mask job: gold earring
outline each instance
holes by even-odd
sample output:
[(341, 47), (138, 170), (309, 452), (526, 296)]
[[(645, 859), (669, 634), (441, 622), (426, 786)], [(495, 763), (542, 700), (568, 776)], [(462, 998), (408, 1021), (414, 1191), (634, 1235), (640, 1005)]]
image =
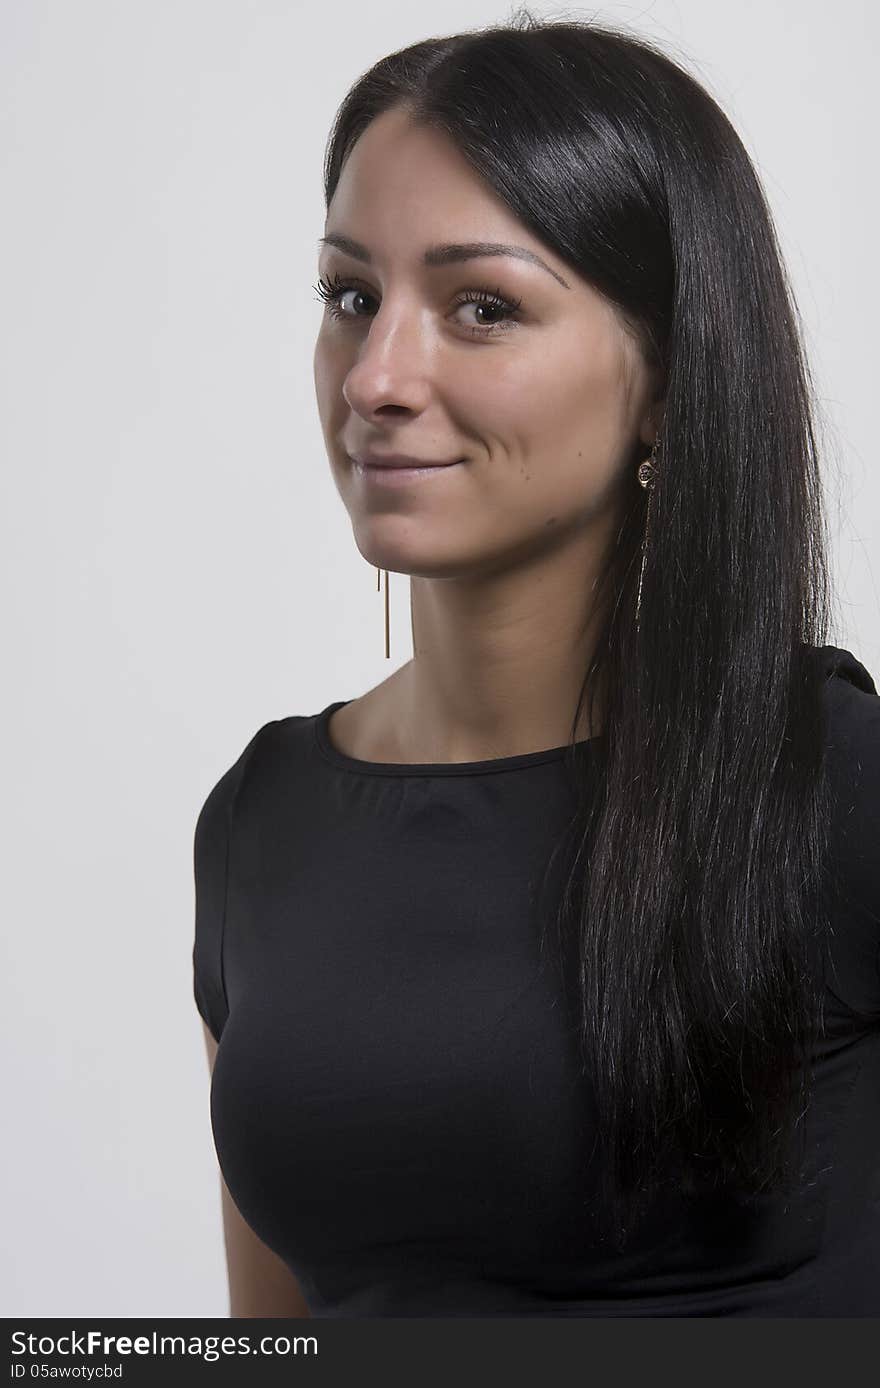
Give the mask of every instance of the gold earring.
[(381, 576), (384, 571), (385, 579), (385, 602), (384, 606), (385, 628), (385, 654), (386, 658), (390, 658), (390, 639), (389, 616), (389, 576), (387, 570), (382, 570), (377, 567), (377, 591), (379, 591), (381, 586)]
[(639, 628), (639, 619), (643, 578), (645, 566), (653, 497), (657, 474), (657, 455), (659, 444), (659, 438), (655, 438), (649, 459), (643, 460), (638, 469), (638, 480), (642, 487), (648, 490), (645, 527), (642, 546), (642, 555), (637, 595), (636, 612), (636, 627)]

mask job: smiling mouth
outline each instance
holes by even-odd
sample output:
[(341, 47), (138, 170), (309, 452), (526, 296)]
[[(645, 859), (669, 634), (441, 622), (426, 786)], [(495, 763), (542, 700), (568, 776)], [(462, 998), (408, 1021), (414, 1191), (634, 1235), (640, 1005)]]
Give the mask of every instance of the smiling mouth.
[(420, 479), (447, 472), (462, 464), (465, 460), (459, 459), (451, 463), (410, 465), (397, 463), (391, 464), (362, 463), (352, 458), (352, 464), (355, 474), (372, 483), (383, 485), (393, 485)]
[(408, 455), (391, 453), (383, 454), (378, 452), (371, 451), (347, 455), (352, 463), (360, 467), (373, 467), (406, 470), (425, 470), (430, 468), (451, 466), (462, 460), (454, 459), (449, 462), (418, 458)]

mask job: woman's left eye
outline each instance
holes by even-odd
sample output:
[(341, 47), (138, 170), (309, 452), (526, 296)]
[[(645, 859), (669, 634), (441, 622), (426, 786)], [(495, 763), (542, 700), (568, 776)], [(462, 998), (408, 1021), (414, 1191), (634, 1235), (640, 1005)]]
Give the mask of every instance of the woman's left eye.
[[(486, 336), (514, 327), (516, 323), (516, 315), (522, 300), (508, 300), (498, 289), (494, 291), (484, 288), (478, 288), (464, 293), (456, 302), (456, 309), (475, 304), (479, 311), (503, 316), (501, 320), (484, 324), (469, 324), (473, 335)], [(341, 305), (342, 296), (350, 292), (366, 301), (373, 297), (370, 292), (351, 282), (344, 281), (337, 275), (329, 282), (320, 277), (314, 287), (317, 295), (323, 302), (332, 317), (350, 321), (363, 315), (344, 311)]]

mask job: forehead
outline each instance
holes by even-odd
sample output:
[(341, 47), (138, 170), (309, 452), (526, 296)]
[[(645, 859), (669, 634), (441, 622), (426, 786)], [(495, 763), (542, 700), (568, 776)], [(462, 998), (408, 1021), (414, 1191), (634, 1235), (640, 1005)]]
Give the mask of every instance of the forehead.
[(396, 108), (378, 115), (359, 137), (343, 167), (327, 216), (327, 230), (342, 231), (368, 245), (379, 256), (383, 247), (406, 244), (424, 246), (445, 241), (478, 240), (508, 240), (534, 250), (555, 264), (552, 256), (523, 225), (503, 201), (474, 171), (449, 137), (441, 131), (414, 124), (406, 111)]

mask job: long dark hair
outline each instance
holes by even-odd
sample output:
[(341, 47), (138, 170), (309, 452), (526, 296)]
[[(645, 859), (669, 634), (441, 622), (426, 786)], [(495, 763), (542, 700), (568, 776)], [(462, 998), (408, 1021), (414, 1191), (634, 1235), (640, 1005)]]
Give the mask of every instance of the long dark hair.
[[(603, 619), (573, 717), (566, 766), (577, 789), (577, 809), (558, 855), (568, 872), (540, 944), (555, 922), (556, 950), (599, 1115), (602, 1193), (620, 1239), (669, 1175), (685, 1191), (728, 1182), (754, 1194), (791, 1182), (795, 1141), (810, 1092), (809, 1047), (822, 1023), (822, 985), (813, 947), (820, 941), (829, 802), (823, 762), (823, 706), (812, 648), (826, 643), (831, 597), (818, 451), (818, 410), (795, 306), (765, 196), (743, 144), (719, 106), (690, 74), (646, 39), (587, 21), (543, 22), (521, 7), (508, 24), (418, 42), (382, 58), (354, 83), (337, 112), (323, 166), (328, 210), (346, 157), (372, 118), (394, 105), (447, 134), (483, 180), (531, 231), (607, 298), (662, 376), (663, 421), (638, 623), (635, 618), (647, 499), (632, 465), (623, 516), (596, 589)], [(602, 735), (584, 748), (574, 742), (587, 691), (591, 711), (601, 690)]]

